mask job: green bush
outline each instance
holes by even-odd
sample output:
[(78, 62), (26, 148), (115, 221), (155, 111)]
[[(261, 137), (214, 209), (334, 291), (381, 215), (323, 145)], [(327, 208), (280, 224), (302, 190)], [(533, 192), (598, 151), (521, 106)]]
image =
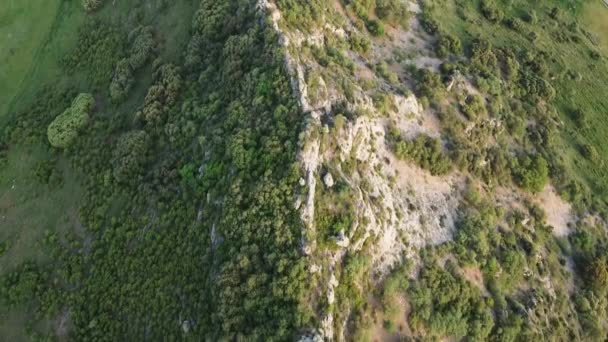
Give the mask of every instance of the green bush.
[(420, 23), (425, 32), (432, 35), (436, 34), (439, 30), (439, 25), (438, 21), (433, 18), (429, 13), (425, 11), (421, 16), (420, 21)]
[(418, 80), (417, 89), (420, 95), (427, 97), (436, 101), (440, 100), (445, 94), (445, 85), (444, 85), (440, 74), (434, 72), (426, 69), (423, 69), (418, 71)]
[(462, 111), (469, 120), (475, 120), (480, 116), (486, 113), (485, 100), (484, 98), (478, 95), (468, 95), (464, 103), (461, 107)]
[(381, 36), (385, 34), (385, 30), (384, 25), (383, 23), (377, 20), (368, 20), (366, 24), (366, 26), (368, 30), (372, 35), (377, 36)]
[(533, 154), (531, 155), (525, 155), (515, 159), (511, 167), (515, 182), (520, 186), (525, 189), (532, 192), (540, 192), (548, 182), (548, 165), (545, 159), (540, 154)]
[(48, 126), (47, 135), (49, 142), (52, 146), (60, 148), (67, 148), (74, 142), (82, 128), (89, 122), (89, 115), (95, 104), (95, 98), (90, 94), (83, 93), (77, 96), (72, 103), (71, 107), (67, 109), (60, 115)]
[(494, 23), (500, 23), (504, 17), (504, 13), (493, 0), (481, 0), (481, 11), (485, 18)]
[(459, 54), (462, 50), (461, 42), (459, 38), (454, 35), (447, 33), (440, 33), (439, 37), (435, 46), (435, 51), (438, 56), (443, 58), (449, 56), (447, 55), (451, 53), (455, 54)]
[(443, 148), (440, 139), (435, 139), (425, 135), (420, 135), (411, 141), (399, 140), (394, 146), (394, 151), (397, 157), (401, 159), (409, 159), (414, 161), (422, 168), (430, 171), (434, 175), (439, 175), (448, 173), (451, 169), (451, 161), (447, 155), (443, 152)]
[(375, 11), (378, 17), (382, 20), (390, 23), (402, 25), (401, 26), (406, 29), (409, 21), (410, 14), (406, 3), (400, 0), (376, 0), (376, 6)]
[(596, 163), (601, 160), (600, 159), (600, 155), (596, 148), (593, 145), (589, 144), (584, 144), (582, 147), (582, 152), (584, 157), (593, 162)]
[(103, 6), (103, 0), (82, 0), (82, 4), (85, 11), (89, 12), (93, 12), (99, 9)]
[(116, 27), (98, 20), (89, 20), (78, 30), (78, 41), (73, 50), (63, 56), (60, 62), (65, 71), (69, 74), (80, 72), (87, 76), (88, 80), (98, 87), (107, 87), (107, 82), (111, 80), (114, 68), (117, 62), (124, 56), (124, 52), (129, 50), (125, 46), (126, 42), (125, 35)]

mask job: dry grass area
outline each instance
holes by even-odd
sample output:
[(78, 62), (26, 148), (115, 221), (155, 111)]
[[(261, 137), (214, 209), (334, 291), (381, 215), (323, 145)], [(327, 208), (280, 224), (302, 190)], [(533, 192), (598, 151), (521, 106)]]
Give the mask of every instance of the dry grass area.
[(569, 223), (572, 223), (572, 214), (571, 205), (563, 200), (556, 192), (553, 186), (548, 185), (537, 197), (539, 205), (543, 208), (547, 216), (547, 224), (553, 227), (553, 233), (557, 236), (567, 236), (570, 232)]
[(599, 0), (595, 1), (589, 2), (585, 5), (583, 12), (584, 21), (583, 24), (598, 38), (601, 48), (606, 52), (608, 52), (608, 2), (604, 0)]

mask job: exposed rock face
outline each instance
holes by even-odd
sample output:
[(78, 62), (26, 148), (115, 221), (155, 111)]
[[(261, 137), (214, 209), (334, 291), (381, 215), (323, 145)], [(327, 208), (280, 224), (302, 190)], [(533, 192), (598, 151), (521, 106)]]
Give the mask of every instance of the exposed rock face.
[(326, 186), (326, 187), (330, 188), (334, 186), (334, 180), (332, 175), (330, 174), (332, 173), (326, 173), (326, 175), (324, 177), (324, 182)]
[[(336, 302), (335, 289), (339, 284), (337, 269), (341, 264), (346, 253), (360, 251), (366, 242), (372, 241), (365, 253), (370, 253), (375, 273), (384, 274), (404, 257), (416, 257), (415, 250), (426, 245), (445, 242), (452, 237), (463, 176), (434, 177), (417, 167), (396, 159), (387, 144), (386, 134), (389, 125), (395, 125), (408, 139), (423, 133), (435, 137), (440, 137), (439, 123), (433, 114), (424, 110), (414, 95), (406, 96), (373, 71), (373, 66), (382, 61), (401, 45), (371, 43), (370, 56), (363, 56), (358, 52), (346, 49), (347, 58), (353, 60), (354, 72), (351, 80), (331, 68), (322, 67), (310, 54), (302, 53), (304, 47), (324, 47), (328, 41), (339, 39), (348, 40), (350, 36), (363, 34), (347, 19), (340, 28), (334, 23), (319, 24), (312, 32), (303, 33), (298, 29), (282, 28), (280, 12), (272, 2), (261, 0), (259, 5), (269, 12), (272, 26), (278, 33), (286, 52), (285, 65), (291, 76), (292, 89), (306, 115), (307, 129), (301, 134), (299, 160), (304, 176), (300, 181), (302, 194), (294, 199), (305, 229), (301, 250), (312, 259), (309, 271), (321, 277), (319, 288), (324, 289), (329, 306)], [(318, 193), (335, 191), (337, 182), (348, 184), (354, 209), (352, 226), (341, 230), (332, 240), (337, 249), (324, 250), (316, 245), (315, 210)], [(340, 338), (345, 328), (334, 322), (333, 313), (319, 313), (323, 317), (317, 334), (301, 337), (305, 340)], [(393, 44), (415, 44), (412, 48), (418, 52), (425, 48), (424, 41), (412, 33), (393, 27)], [(336, 108), (353, 113), (359, 113), (339, 127), (328, 128), (326, 123), (335, 120)], [(388, 107), (380, 112), (374, 97), (378, 90), (387, 95)], [(437, 60), (418, 54), (413, 64), (428, 63), (430, 68), (437, 68)], [(361, 80), (373, 81), (377, 86), (376, 90), (366, 90), (359, 84)], [(320, 175), (321, 166), (330, 166), (329, 171)], [(317, 189), (317, 181), (322, 181), (325, 187)], [(344, 83), (349, 83), (349, 95), (345, 91)], [(350, 162), (358, 166), (354, 168), (345, 167)], [(417, 26), (417, 20), (412, 20), (412, 27)], [(306, 81), (315, 83), (313, 88)]]

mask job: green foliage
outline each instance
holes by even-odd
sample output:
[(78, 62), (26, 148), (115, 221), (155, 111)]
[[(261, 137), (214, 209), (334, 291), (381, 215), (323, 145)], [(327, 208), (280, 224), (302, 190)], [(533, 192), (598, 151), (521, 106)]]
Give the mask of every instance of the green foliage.
[(129, 56), (120, 60), (116, 65), (111, 83), (109, 88), (110, 96), (115, 103), (119, 103), (126, 98), (134, 83), (134, 73), (144, 65), (148, 61), (155, 51), (156, 45), (153, 35), (152, 27), (148, 26), (139, 26), (130, 33), (128, 38), (130, 49)]
[(36, 169), (34, 170), (36, 178), (43, 184), (46, 184), (52, 187), (60, 186), (63, 181), (63, 177), (60, 170), (57, 169), (57, 160), (44, 160), (36, 165)]
[(585, 157), (591, 161), (596, 163), (600, 161), (600, 156), (595, 146), (588, 144), (584, 144), (582, 147), (582, 152)]
[(494, 23), (500, 23), (504, 17), (504, 13), (494, 1), (495, 0), (481, 0), (481, 11), (485, 18)]
[(404, 28), (407, 28), (409, 20), (410, 14), (406, 3), (398, 0), (375, 0), (376, 4), (375, 11), (378, 17), (382, 20), (389, 23), (396, 23), (400, 25)]
[(375, 36), (380, 36), (384, 35), (385, 31), (384, 25), (381, 21), (375, 20), (369, 20), (366, 22), (366, 26), (370, 33)]
[(152, 55), (155, 49), (156, 45), (153, 34), (153, 30), (151, 26), (139, 26), (131, 32), (130, 31), (128, 39), (130, 48), (129, 58), (129, 62), (133, 70), (136, 70), (142, 67)]
[(350, 34), (350, 45), (351, 49), (358, 52), (362, 54), (368, 54), (371, 48), (371, 42), (366, 37), (359, 35), (352, 34), (351, 36)]
[(448, 262), (446, 271), (434, 265), (425, 265), (420, 272), (419, 279), (413, 284), (409, 291), (409, 296), (412, 309), (410, 316), (410, 323), (414, 328), (427, 330), (431, 336), (461, 338), (467, 336), (470, 340), (481, 341), (487, 339), (494, 324), (492, 314), (477, 290), (458, 275), (454, 265)]
[(440, 75), (431, 71), (426, 69), (423, 69), (418, 71), (418, 80), (417, 89), (421, 96), (424, 96), (437, 101), (441, 99), (445, 94), (445, 87), (443, 83)]
[(548, 182), (548, 165), (545, 159), (540, 154), (534, 154), (532, 155), (525, 155), (515, 160), (511, 166), (514, 179), (517, 184), (528, 191), (535, 192), (540, 192)]
[(423, 29), (429, 34), (433, 35), (439, 32), (439, 23), (431, 16), (430, 16), (429, 12), (425, 11), (426, 12), (423, 12), (420, 18), (420, 23)]
[(603, 258), (597, 258), (588, 265), (586, 274), (586, 278), (591, 289), (598, 293), (606, 293), (608, 290), (608, 265)]
[(44, 290), (44, 285), (47, 276), (39, 270), (37, 266), (32, 263), (25, 263), (17, 269), (5, 275), (0, 281), (0, 300), (6, 305), (13, 307), (20, 304), (24, 304), (34, 300), (37, 297), (41, 295)]
[(77, 96), (72, 103), (72, 105), (56, 118), (48, 127), (47, 133), (50, 144), (55, 147), (60, 148), (66, 148), (72, 145), (78, 136), (80, 132), (90, 120), (89, 114), (95, 105), (95, 98), (90, 94), (83, 93)]
[(429, 171), (434, 175), (440, 175), (448, 173), (451, 169), (452, 165), (451, 161), (443, 150), (441, 140), (436, 138), (432, 138), (426, 135), (420, 135), (410, 141), (407, 141), (400, 139), (394, 144), (394, 151), (397, 157), (401, 159), (408, 159), (414, 161), (421, 167)]
[(149, 146), (149, 137), (145, 131), (131, 131), (120, 137), (116, 146), (113, 151), (111, 164), (113, 168), (113, 175), (118, 182), (135, 184), (140, 181), (144, 170), (144, 166), (147, 159), (147, 153)]
[(115, 27), (101, 22), (97, 20), (92, 20), (86, 22), (79, 30), (78, 37), (78, 41), (73, 51), (62, 58), (61, 63), (63, 67), (68, 73), (73, 74), (77, 72), (83, 72), (94, 85), (99, 86), (105, 85), (112, 77), (113, 67), (120, 58), (125, 50), (125, 36)]
[(32, 143), (44, 143), (48, 142), (48, 137), (47, 133), (49, 124), (65, 111), (74, 100), (77, 95), (73, 90), (55, 86), (56, 87), (44, 86), (40, 91), (35, 94), (35, 101), (24, 110), (19, 112), (11, 118), (4, 129), (7, 143), (21, 143), (25, 144)]
[(109, 92), (111, 99), (115, 102), (119, 102), (126, 98), (134, 83), (134, 78), (133, 71), (128, 59), (124, 58), (119, 61), (116, 66), (112, 80), (110, 84)]
[(448, 56), (450, 53), (458, 55), (462, 50), (461, 42), (459, 38), (456, 36), (448, 33), (442, 32), (439, 36), (435, 46), (435, 51), (438, 56), (443, 58)]
[(142, 109), (135, 114), (137, 118), (147, 124), (158, 126), (163, 123), (165, 119), (165, 115), (170, 108), (177, 100), (182, 84), (182, 80), (179, 68), (171, 64), (166, 64), (159, 67), (154, 73), (155, 84), (148, 90)]
[(464, 103), (461, 108), (466, 117), (470, 120), (474, 120), (478, 118), (482, 115), (486, 113), (485, 103), (485, 99), (478, 95), (468, 95)]
[(516, 17), (514, 18), (509, 18), (507, 21), (507, 25), (512, 29), (518, 32), (524, 32), (524, 27), (525, 29), (524, 23), (522, 20)]
[(382, 63), (378, 63), (375, 67), (376, 72), (382, 77), (386, 79), (389, 83), (393, 84), (397, 84), (398, 80), (398, 76), (393, 72), (389, 69), (389, 67), (386, 62), (380, 62)]

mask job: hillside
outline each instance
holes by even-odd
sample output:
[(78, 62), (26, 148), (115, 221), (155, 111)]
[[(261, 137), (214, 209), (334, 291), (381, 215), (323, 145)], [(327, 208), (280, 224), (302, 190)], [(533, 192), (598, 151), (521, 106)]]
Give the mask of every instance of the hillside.
[(131, 1), (81, 0), (77, 1), (12, 2), (0, 10), (0, 93), (0, 276), (0, 339), (14, 341), (42, 340), (141, 340), (364, 341), (437, 340), (521, 341), (538, 340), (599, 341), (608, 338), (608, 186), (606, 133), (608, 105), (608, 7), (601, 1), (403, 0), (137, 0)]

